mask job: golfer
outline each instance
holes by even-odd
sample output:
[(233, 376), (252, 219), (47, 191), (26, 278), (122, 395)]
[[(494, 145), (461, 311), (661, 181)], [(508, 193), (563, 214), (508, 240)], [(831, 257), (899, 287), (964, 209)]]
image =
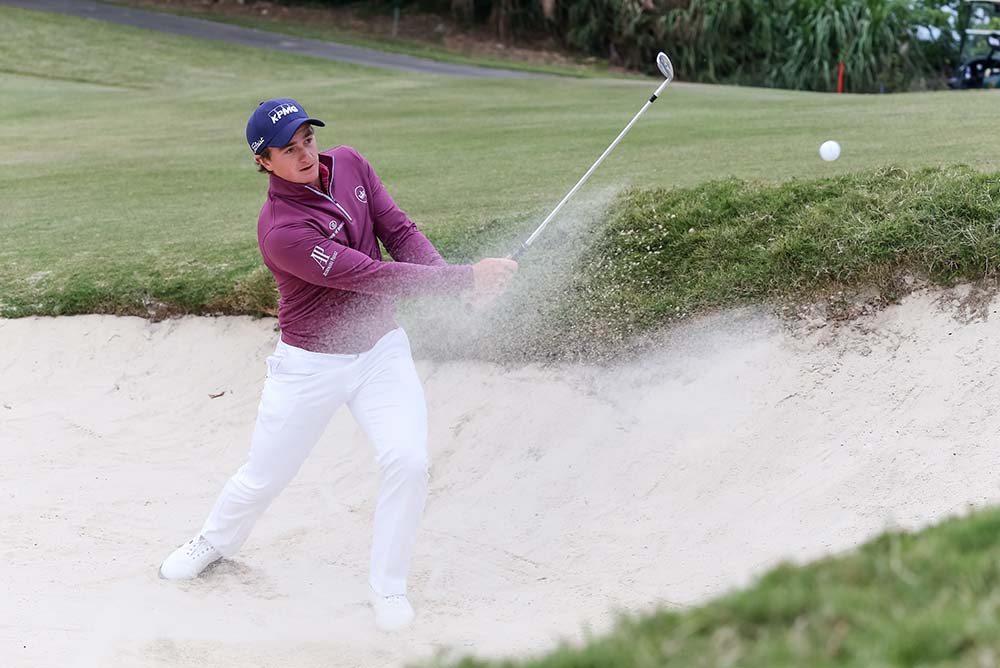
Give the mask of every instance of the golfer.
[[(406, 334), (394, 321), (395, 298), (412, 295), (461, 295), (473, 302), (486, 303), (504, 292), (518, 266), (512, 259), (485, 259), (472, 266), (449, 266), (391, 197), (368, 162), (349, 145), (318, 153), (313, 126), (325, 126), (294, 100), (285, 98), (261, 102), (247, 123), (246, 137), (260, 170), (269, 173), (269, 190), (258, 220), (258, 243), (264, 262), (274, 276), (280, 294), (278, 317), (281, 334), (274, 353), (266, 359), (267, 373), (246, 463), (228, 480), (197, 536), (170, 554), (160, 567), (160, 576), (170, 580), (193, 579), (216, 560), (234, 555), (247, 539), (257, 519), (295, 475), (338, 408), (345, 402), (374, 447), (381, 480), (375, 515), (369, 582), (376, 625), (386, 632), (404, 628), (415, 616), (406, 594), (411, 555), (427, 494), (428, 472), (426, 404)], [(380, 240), (395, 262), (382, 262)]]

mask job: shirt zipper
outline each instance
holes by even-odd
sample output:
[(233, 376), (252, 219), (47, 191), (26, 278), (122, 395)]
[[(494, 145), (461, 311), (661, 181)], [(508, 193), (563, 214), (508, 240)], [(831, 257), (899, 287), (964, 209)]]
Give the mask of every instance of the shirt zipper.
[(353, 218), (351, 216), (343, 206), (334, 198), (330, 196), (307, 185), (306, 188), (315, 193), (325, 198), (333, 203), (347, 218), (349, 222), (353, 222)]

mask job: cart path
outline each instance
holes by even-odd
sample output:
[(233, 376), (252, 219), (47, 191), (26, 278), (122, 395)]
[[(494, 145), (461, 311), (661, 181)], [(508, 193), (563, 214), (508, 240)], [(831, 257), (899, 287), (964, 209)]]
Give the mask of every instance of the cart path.
[(0, 0), (0, 6), (12, 6), (31, 10), (51, 12), (109, 22), (162, 32), (274, 50), (373, 67), (425, 74), (478, 78), (550, 78), (544, 74), (447, 63), (326, 41), (296, 37), (284, 34), (236, 26), (220, 22), (174, 15), (160, 12), (105, 4), (89, 0)]

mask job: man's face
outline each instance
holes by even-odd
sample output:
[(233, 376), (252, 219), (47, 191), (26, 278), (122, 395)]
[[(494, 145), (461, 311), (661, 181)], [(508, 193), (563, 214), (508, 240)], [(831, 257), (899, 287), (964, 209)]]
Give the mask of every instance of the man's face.
[(318, 181), (319, 175), (318, 153), (315, 142), (313, 126), (305, 122), (298, 128), (289, 144), (283, 147), (270, 147), (270, 158), (255, 156), (255, 161), (279, 177), (293, 183), (309, 184)]

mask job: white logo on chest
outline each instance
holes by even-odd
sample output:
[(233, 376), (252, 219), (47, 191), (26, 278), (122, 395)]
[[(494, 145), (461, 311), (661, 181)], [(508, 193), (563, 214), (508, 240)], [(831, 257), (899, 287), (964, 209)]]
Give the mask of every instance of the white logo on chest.
[(355, 193), (356, 197), (360, 202), (365, 203), (367, 202), (367, 195), (364, 187), (359, 185), (355, 189)]

